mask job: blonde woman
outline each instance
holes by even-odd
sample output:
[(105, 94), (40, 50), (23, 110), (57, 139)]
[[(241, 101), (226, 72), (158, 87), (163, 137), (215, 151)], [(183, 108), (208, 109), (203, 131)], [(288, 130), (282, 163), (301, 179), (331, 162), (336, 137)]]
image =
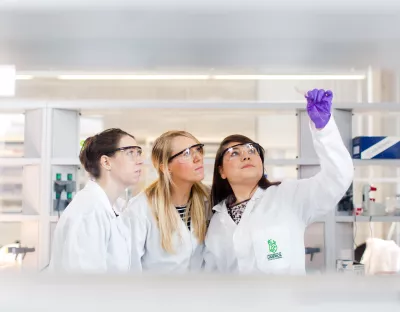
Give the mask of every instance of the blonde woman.
[(203, 156), (203, 145), (192, 135), (184, 131), (169, 131), (157, 138), (152, 149), (152, 162), (160, 177), (148, 187), (145, 191), (134, 198), (129, 204), (122, 216), (130, 221), (132, 234), (131, 243), (131, 271), (135, 272), (148, 271), (163, 273), (198, 271), (203, 267), (203, 251), (208, 219), (210, 215), (208, 202), (209, 198), (209, 190), (200, 182), (204, 179)]

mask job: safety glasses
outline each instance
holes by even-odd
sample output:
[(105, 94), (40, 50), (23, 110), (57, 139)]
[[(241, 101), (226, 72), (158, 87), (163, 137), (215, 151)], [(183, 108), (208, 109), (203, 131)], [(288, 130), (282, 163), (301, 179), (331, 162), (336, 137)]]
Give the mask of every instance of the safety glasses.
[(134, 160), (136, 160), (142, 156), (142, 148), (139, 146), (126, 146), (124, 147), (120, 147), (110, 151), (105, 154), (107, 155), (111, 155), (117, 152), (121, 151), (125, 153), (126, 155)]
[(169, 158), (169, 162), (176, 158), (179, 163), (183, 163), (192, 162), (195, 156), (198, 155), (204, 156), (204, 144), (195, 144), (175, 154)]
[(263, 148), (257, 143), (240, 143), (242, 144), (237, 144), (225, 149), (221, 154), (220, 160), (221, 159), (225, 158), (229, 161), (236, 159), (239, 159), (244, 156), (245, 152), (248, 155), (256, 155), (260, 156), (262, 154)]

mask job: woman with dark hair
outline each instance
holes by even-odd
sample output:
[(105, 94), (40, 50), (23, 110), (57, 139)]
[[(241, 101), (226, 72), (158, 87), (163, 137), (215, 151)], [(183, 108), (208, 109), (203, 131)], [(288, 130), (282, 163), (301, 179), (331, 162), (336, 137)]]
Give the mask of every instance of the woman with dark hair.
[(224, 139), (217, 152), (215, 163), (211, 199), (215, 212), (211, 220), (206, 238), (205, 271), (215, 271), (223, 273), (252, 273), (259, 272), (273, 274), (305, 274), (305, 257), (304, 234), (305, 228), (316, 219), (332, 211), (351, 185), (354, 171), (351, 157), (343, 142), (331, 112), (332, 91), (316, 90), (307, 93), (307, 111), (311, 120), (310, 125), (314, 146), (320, 162), (321, 171), (312, 178), (271, 184), (264, 176), (264, 152), (261, 146), (247, 137), (240, 135), (233, 135)]
[[(279, 185), (281, 182), (275, 182), (273, 183), (268, 180), (264, 174), (264, 160), (265, 154), (264, 150), (260, 145), (244, 135), (235, 134), (227, 137), (222, 141), (218, 150), (214, 168), (212, 192), (212, 205), (214, 206), (226, 199), (228, 201), (236, 200), (234, 195), (235, 195), (231, 185), (224, 175), (219, 171), (222, 164), (223, 157), (226, 153), (231, 154), (228, 158), (233, 159), (238, 157), (242, 150), (246, 150), (249, 155), (257, 155), (260, 157), (255, 160), (255, 163), (244, 168), (254, 168), (254, 171), (247, 170), (239, 173), (256, 173), (257, 178), (261, 171), (261, 176), (258, 182), (254, 185), (252, 190), (249, 195), (258, 187), (265, 189), (272, 185)], [(243, 178), (239, 175), (232, 175), (230, 180), (233, 184), (235, 179), (241, 180)], [(248, 199), (248, 196), (246, 195), (244, 199)], [(236, 195), (240, 197), (241, 193)], [(230, 209), (229, 213), (233, 213)]]
[(109, 129), (86, 139), (80, 153), (80, 160), (86, 171), (90, 174), (91, 178), (83, 189), (77, 193), (62, 215), (55, 228), (49, 271), (86, 272), (93, 272), (124, 271), (129, 270), (130, 260), (130, 230), (117, 215), (113, 208), (118, 198), (126, 188), (135, 184), (139, 181), (142, 163), (142, 151), (133, 136), (119, 129)]

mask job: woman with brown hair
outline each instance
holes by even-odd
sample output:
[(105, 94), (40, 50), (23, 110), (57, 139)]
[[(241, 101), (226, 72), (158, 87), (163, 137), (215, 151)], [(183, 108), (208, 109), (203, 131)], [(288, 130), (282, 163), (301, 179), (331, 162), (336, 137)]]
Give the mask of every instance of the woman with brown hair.
[(140, 177), (142, 162), (142, 150), (132, 135), (119, 129), (109, 129), (86, 139), (80, 153), (80, 160), (86, 171), (90, 174), (91, 178), (83, 189), (77, 193), (65, 210), (57, 224), (54, 234), (51, 258), (48, 271), (91, 272), (125, 271), (129, 269), (130, 247), (129, 238), (130, 240), (129, 229), (122, 222), (113, 209), (118, 197), (123, 193), (126, 188), (137, 183)]

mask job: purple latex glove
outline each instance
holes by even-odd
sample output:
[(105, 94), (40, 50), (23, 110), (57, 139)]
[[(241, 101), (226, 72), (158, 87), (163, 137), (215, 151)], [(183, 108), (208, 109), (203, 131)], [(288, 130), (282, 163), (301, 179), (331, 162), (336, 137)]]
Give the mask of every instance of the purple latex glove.
[(309, 116), (314, 123), (316, 128), (320, 129), (324, 128), (329, 121), (331, 116), (331, 108), (333, 95), (332, 91), (328, 90), (327, 91), (320, 89), (321, 90), (315, 89), (311, 91), (308, 91), (305, 97), (307, 100), (307, 111)]

